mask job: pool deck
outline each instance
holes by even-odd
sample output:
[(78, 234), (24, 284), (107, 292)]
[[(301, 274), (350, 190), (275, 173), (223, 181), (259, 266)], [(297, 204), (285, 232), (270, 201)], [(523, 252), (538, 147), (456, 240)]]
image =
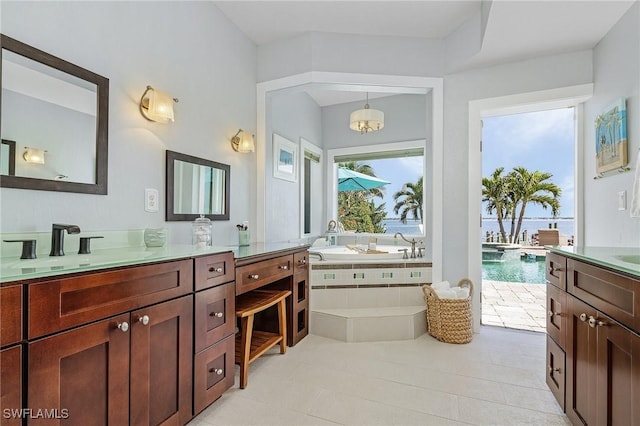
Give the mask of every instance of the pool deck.
[(483, 280), (481, 293), (482, 313), (482, 324), (540, 332), (546, 332), (546, 284), (530, 284)]

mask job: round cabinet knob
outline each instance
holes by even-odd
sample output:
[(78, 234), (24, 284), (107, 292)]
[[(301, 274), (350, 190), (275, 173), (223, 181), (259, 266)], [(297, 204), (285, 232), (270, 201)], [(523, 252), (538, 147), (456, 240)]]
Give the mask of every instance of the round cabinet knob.
[(579, 315), (579, 317), (580, 321), (585, 322), (587, 320), (587, 316), (586, 313), (583, 313)]
[(149, 324), (150, 319), (149, 316), (145, 315), (142, 316), (138, 318), (138, 322), (145, 326)]
[(209, 316), (214, 317), (220, 318), (223, 317), (223, 313), (221, 312), (211, 312), (209, 315)]
[(597, 322), (597, 326), (601, 327), (609, 325), (607, 323), (601, 320), (598, 320)]
[(551, 374), (555, 372), (560, 373), (561, 373), (561, 368), (557, 368), (549, 367), (548, 370), (549, 370), (549, 374)]
[(121, 323), (117, 323), (117, 328), (121, 331), (125, 333), (129, 330), (129, 325), (127, 322), (123, 322)]
[(223, 370), (223, 369), (216, 368), (212, 368), (208, 370), (211, 373), (215, 373), (217, 375), (222, 375), (224, 371)]
[(548, 315), (551, 319), (555, 314), (555, 313), (551, 311), (548, 311)]
[(596, 319), (592, 316), (590, 316), (588, 322), (589, 326), (593, 328), (595, 328), (597, 323)]
[(280, 264), (279, 269), (285, 270), (288, 270), (289, 269), (288, 265), (281, 265)]
[(256, 280), (260, 279), (259, 278), (259, 275), (257, 274), (251, 274), (253, 275), (249, 275), (249, 278)]
[(217, 268), (211, 267), (210, 269), (209, 267), (209, 272), (215, 272), (220, 273), (224, 270), (222, 268), (218, 267)]
[(301, 265), (303, 265), (307, 263), (306, 260), (307, 259), (302, 259), (298, 260), (298, 263)]

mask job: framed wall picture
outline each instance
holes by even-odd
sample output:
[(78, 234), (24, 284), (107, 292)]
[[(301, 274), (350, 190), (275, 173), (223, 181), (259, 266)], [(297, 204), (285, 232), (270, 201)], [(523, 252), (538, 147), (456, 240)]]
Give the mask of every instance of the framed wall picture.
[(298, 158), (299, 152), (297, 144), (275, 133), (273, 135), (273, 177), (293, 182), (297, 182), (298, 168)]
[(617, 169), (622, 168), (628, 164), (627, 120), (626, 111), (626, 102), (623, 97), (607, 108), (602, 114), (596, 117), (595, 122), (596, 158), (596, 168), (598, 174)]

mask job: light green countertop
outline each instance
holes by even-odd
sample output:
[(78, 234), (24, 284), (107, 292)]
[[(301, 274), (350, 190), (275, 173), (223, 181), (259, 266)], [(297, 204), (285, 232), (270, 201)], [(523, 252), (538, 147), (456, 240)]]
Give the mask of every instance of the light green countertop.
[(640, 278), (640, 248), (624, 247), (611, 247), (557, 246), (551, 246), (549, 251), (562, 255), (581, 260), (612, 269)]
[(18, 281), (81, 272), (87, 272), (109, 268), (196, 257), (225, 252), (233, 252), (236, 259), (240, 259), (272, 252), (284, 251), (306, 246), (298, 243), (255, 243), (245, 247), (231, 246), (215, 246), (204, 249), (196, 249), (191, 245), (179, 245), (171, 244), (156, 248), (148, 248), (143, 246), (122, 248), (96, 249), (90, 254), (68, 254), (58, 257), (40, 256), (36, 259), (20, 259), (16, 257), (6, 257), (0, 258), (0, 283)]

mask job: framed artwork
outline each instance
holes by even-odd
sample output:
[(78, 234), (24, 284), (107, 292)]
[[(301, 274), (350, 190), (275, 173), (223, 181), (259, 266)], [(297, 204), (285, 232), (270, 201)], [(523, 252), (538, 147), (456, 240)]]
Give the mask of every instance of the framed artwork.
[(299, 153), (297, 144), (275, 133), (273, 135), (273, 177), (293, 182), (297, 182), (298, 168), (298, 157)]
[(627, 120), (625, 99), (621, 98), (613, 104), (606, 108), (602, 114), (596, 117), (595, 122), (596, 158), (596, 169), (598, 174), (624, 167), (628, 164)]

